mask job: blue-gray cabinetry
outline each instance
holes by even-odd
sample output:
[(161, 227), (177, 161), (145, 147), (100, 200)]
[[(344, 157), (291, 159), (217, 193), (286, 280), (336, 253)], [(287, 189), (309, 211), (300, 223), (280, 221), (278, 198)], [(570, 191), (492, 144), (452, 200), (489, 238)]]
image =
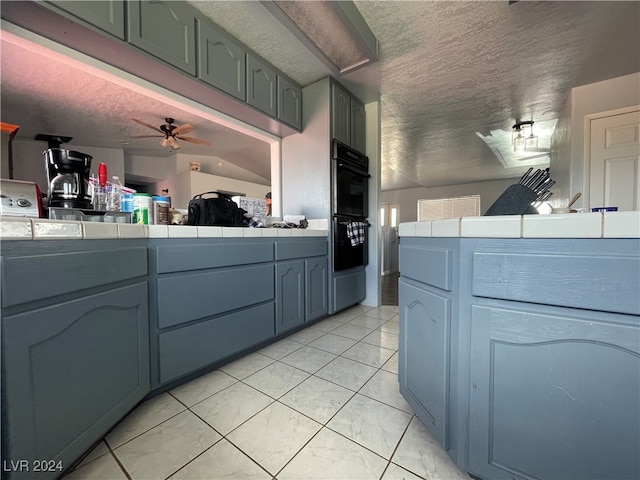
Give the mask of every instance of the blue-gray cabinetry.
[(304, 260), (292, 260), (294, 261), (279, 262), (276, 266), (276, 293), (277, 297), (276, 312), (276, 332), (280, 333), (303, 324), (305, 320), (305, 285)]
[(624, 315), (607, 314), (560, 308), (535, 308), (531, 305), (519, 305), (509, 302), (497, 302), (492, 305), (472, 305), (471, 325), (469, 472), (484, 478), (555, 478), (585, 480), (640, 478), (640, 387), (640, 339), (637, 322)]
[(452, 241), (438, 241), (426, 246), (408, 238), (403, 247), (400, 266), (402, 277), (399, 284), (400, 332), (399, 379), (403, 395), (421, 420), (445, 449), (449, 449), (450, 409), (451, 350), (452, 312), (457, 312), (457, 287), (454, 281), (458, 278), (453, 266), (457, 265), (458, 245)]
[(121, 0), (85, 1), (54, 0), (46, 2), (53, 5), (61, 10), (87, 22), (87, 23), (100, 29), (122, 40), (125, 40), (125, 2)]
[(274, 117), (277, 115), (277, 104), (276, 97), (278, 92), (277, 83), (277, 75), (276, 70), (266, 63), (252, 54), (247, 54), (247, 103), (252, 106)]
[(128, 4), (128, 42), (155, 56), (169, 64), (194, 76), (196, 75), (196, 17), (197, 11), (185, 2), (165, 1), (129, 0)]
[[(225, 32), (197, 10), (198, 3), (156, 0), (129, 0), (64, 1), (54, 0), (46, 2), (24, 0), (20, 2), (3, 2), (1, 13), (3, 19), (172, 91), (280, 137), (298, 133), (302, 127), (302, 92), (299, 86), (268, 63), (261, 60), (233, 37)], [(253, 75), (247, 75), (247, 66), (253, 70)], [(247, 85), (251, 90), (247, 96)]]
[(246, 49), (238, 42), (210, 23), (205, 21), (198, 21), (198, 42), (199, 48), (198, 77), (205, 82), (242, 101), (246, 101)]
[[(45, 479), (60, 476), (59, 466), (68, 468), (78, 457), (99, 439), (149, 392), (148, 312), (146, 272), (146, 240), (116, 240), (72, 241), (2, 242), (2, 438), (3, 478)], [(53, 467), (40, 472), (34, 470), (38, 461), (51, 460)]]
[(326, 237), (315, 239), (308, 239), (303, 241), (295, 239), (279, 239), (276, 243), (276, 332), (280, 333), (301, 325), (306, 322), (320, 318), (326, 315), (328, 311), (328, 264), (327, 257), (328, 245)]
[(274, 336), (274, 253), (273, 240), (259, 239), (159, 239), (149, 241), (150, 306), (151, 312), (151, 376), (152, 388), (156, 388), (207, 367)]
[(277, 118), (282, 121), (298, 129), (302, 129), (302, 91), (300, 87), (289, 79), (278, 73), (277, 80)]
[[(402, 238), (400, 252), (400, 390), (423, 422), (458, 465), (481, 479), (561, 478), (565, 479), (632, 478), (640, 477), (640, 408), (640, 245), (637, 239), (469, 239)], [(448, 268), (427, 253), (451, 249), (452, 268)], [(448, 438), (432, 419), (449, 418)], [(437, 318), (451, 318), (449, 335), (439, 327)], [(447, 362), (447, 347), (450, 366), (443, 376), (442, 364)], [(446, 313), (446, 298), (451, 300), (451, 314)], [(418, 260), (421, 247), (424, 252), (422, 265)], [(425, 283), (414, 281), (421, 274)], [(453, 295), (446, 293), (448, 284)]]
[(328, 260), (325, 253), (321, 257), (309, 258), (305, 260), (305, 321), (312, 321), (326, 316), (328, 312), (329, 302), (329, 281)]
[(347, 90), (335, 81), (332, 81), (332, 88), (331, 103), (332, 107), (331, 120), (331, 127), (332, 137), (353, 148), (361, 152), (365, 152), (365, 110), (364, 105)]

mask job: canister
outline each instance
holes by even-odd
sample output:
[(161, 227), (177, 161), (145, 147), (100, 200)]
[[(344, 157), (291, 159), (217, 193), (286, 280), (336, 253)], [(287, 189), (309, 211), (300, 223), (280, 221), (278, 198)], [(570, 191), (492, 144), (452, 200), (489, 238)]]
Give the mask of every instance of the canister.
[(134, 210), (134, 205), (133, 201), (134, 197), (134, 194), (130, 193), (123, 193), (121, 197), (121, 211), (124, 212), (133, 212)]
[(152, 199), (153, 209), (153, 213), (152, 215), (154, 224), (163, 225), (169, 225), (169, 200), (167, 197), (159, 196), (153, 196)]
[(153, 222), (152, 213), (152, 195), (143, 193), (135, 193), (133, 197), (134, 208), (133, 213), (133, 223), (148, 225)]

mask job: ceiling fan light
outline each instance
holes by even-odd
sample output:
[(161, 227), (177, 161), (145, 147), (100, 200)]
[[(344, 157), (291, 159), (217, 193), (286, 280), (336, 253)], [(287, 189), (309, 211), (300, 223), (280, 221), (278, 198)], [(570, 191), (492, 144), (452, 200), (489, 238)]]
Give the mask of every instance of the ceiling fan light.
[(167, 148), (169, 147), (169, 142), (167, 138), (163, 138), (160, 143), (162, 147)]
[(171, 136), (168, 140), (169, 146), (175, 150), (180, 149), (180, 146), (176, 140), (175, 137)]

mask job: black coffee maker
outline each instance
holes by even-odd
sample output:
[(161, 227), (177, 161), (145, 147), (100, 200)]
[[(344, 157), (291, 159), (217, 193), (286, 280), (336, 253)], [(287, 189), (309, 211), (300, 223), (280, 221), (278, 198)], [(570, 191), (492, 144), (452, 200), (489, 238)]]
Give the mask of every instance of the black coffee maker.
[(92, 156), (79, 152), (60, 148), (61, 144), (70, 141), (72, 137), (65, 137), (46, 135), (38, 135), (35, 139), (47, 141), (49, 148), (43, 152), (48, 181), (48, 207), (91, 209), (91, 197), (89, 193), (89, 181)]

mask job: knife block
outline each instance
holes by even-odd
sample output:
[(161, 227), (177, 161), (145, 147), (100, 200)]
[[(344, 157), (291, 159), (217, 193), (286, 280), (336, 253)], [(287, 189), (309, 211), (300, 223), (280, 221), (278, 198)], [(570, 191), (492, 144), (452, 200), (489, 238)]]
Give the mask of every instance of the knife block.
[(530, 204), (537, 198), (536, 192), (520, 184), (513, 184), (507, 188), (488, 210), (484, 215), (486, 216), (505, 215), (519, 215), (533, 213), (537, 213)]

